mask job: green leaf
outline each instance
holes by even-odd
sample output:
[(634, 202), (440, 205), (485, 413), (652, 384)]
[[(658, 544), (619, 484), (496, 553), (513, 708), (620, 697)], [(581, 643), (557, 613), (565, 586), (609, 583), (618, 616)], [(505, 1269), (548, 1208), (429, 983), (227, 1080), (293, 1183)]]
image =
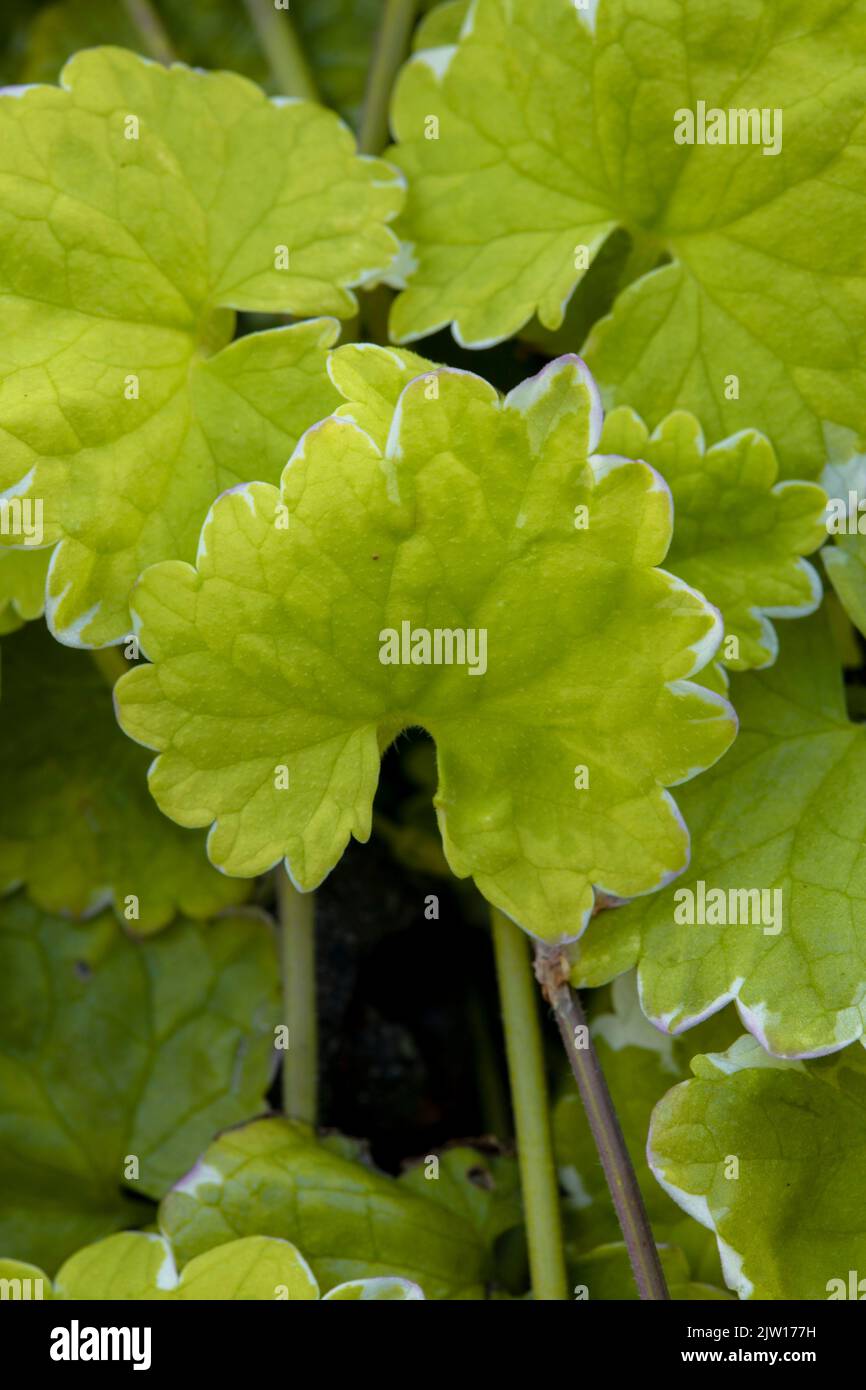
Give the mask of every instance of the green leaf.
[[(846, 0), (721, 0), (713, 5), (676, 0), (599, 0), (593, 29), (571, 0), (477, 0), (456, 44), (417, 54), (405, 67), (395, 93), (392, 122), (398, 144), (392, 156), (409, 179), (409, 197), (400, 229), (406, 245), (392, 325), (397, 341), (411, 341), (451, 322), (458, 342), (481, 348), (515, 333), (536, 313), (544, 327), (556, 330), (581, 276), (615, 230), (624, 226), (634, 241), (632, 282), (587, 342), (586, 354), (609, 404), (630, 404), (653, 426), (678, 406), (695, 411), (713, 443), (743, 427), (757, 427), (775, 442), (783, 477), (817, 477), (824, 457), (824, 421), (861, 435), (866, 429), (864, 337), (866, 202), (860, 194), (860, 156), (866, 110), (866, 73), (848, 59), (866, 40), (864, 7)], [(676, 142), (699, 99), (708, 110), (767, 111), (767, 133), (754, 142), (717, 144)]]
[[(569, 1279), (580, 1295), (592, 1301), (636, 1301), (639, 1296), (632, 1271), (627, 1246), (621, 1242), (612, 1242), (582, 1254), (569, 1263)], [(658, 1247), (660, 1260), (671, 1298), (682, 1301), (726, 1300), (731, 1296), (721, 1289), (692, 1281), (689, 1274), (688, 1263), (682, 1251), (674, 1247), (663, 1245)]]
[(324, 1295), (324, 1300), (385, 1301), (416, 1301), (424, 1299), (425, 1295), (418, 1285), (406, 1280), (393, 1277), (380, 1277), (371, 1279), (350, 1281), (334, 1287)]
[(23, 623), (40, 617), (44, 610), (44, 600), (46, 577), (51, 555), (50, 549), (29, 549), (21, 548), (12, 550), (0, 549), (0, 635), (5, 635), (19, 628)]
[(696, 1058), (692, 1066), (698, 1077), (674, 1088), (655, 1109), (650, 1140), (650, 1160), (656, 1175), (679, 1204), (716, 1235), (728, 1284), (743, 1298), (784, 1299), (860, 1298), (862, 1289), (850, 1292), (850, 1272), (866, 1269), (866, 1241), (862, 1197), (866, 1173), (866, 1056), (861, 1046), (808, 1065), (770, 1058), (753, 1038), (742, 1038), (723, 1054)]
[(420, 20), (413, 36), (412, 45), (415, 51), (456, 43), (470, 7), (471, 0), (445, 0), (444, 3), (434, 5)]
[(197, 1164), (168, 1194), (160, 1206), (160, 1225), (182, 1263), (241, 1235), (264, 1234), (299, 1243), (324, 1291), (345, 1280), (397, 1275), (421, 1285), (428, 1299), (481, 1297), (487, 1262), (483, 1242), (471, 1224), (439, 1203), (417, 1195), (400, 1183), (319, 1143), (307, 1128), (282, 1118), (266, 1118), (221, 1135), (205, 1152)]
[(0, 807), (0, 893), (24, 883), (35, 904), (48, 911), (83, 916), (109, 904), (132, 932), (147, 933), (165, 926), (179, 910), (199, 919), (244, 900), (248, 887), (217, 872), (207, 861), (203, 836), (180, 829), (159, 813), (146, 789), (147, 756), (123, 737), (114, 718), (111, 692), (90, 658), (54, 643), (40, 624), (4, 641), (2, 718), (0, 722), (0, 754), (4, 791)]
[(227, 917), (199, 926), (182, 920), (149, 942), (133, 943), (108, 913), (80, 927), (42, 914), (21, 895), (0, 904), (0, 1251), (54, 1269), (70, 1252), (115, 1229), (152, 1220), (153, 1207), (141, 1198), (157, 1199), (188, 1167), (217, 1128), (242, 1121), (262, 1108), (272, 1068), (273, 1027), (277, 1018), (277, 968), (272, 934), (264, 921), (255, 917)]
[(829, 578), (847, 614), (861, 633), (866, 633), (866, 538), (858, 534), (836, 535), (834, 545), (826, 547), (821, 554)]
[[(692, 860), (686, 876), (659, 895), (601, 914), (573, 953), (573, 982), (595, 984), (638, 961), (642, 1007), (659, 1028), (678, 1034), (734, 998), (745, 1026), (772, 1052), (785, 1056), (811, 1056), (840, 1049), (863, 1035), (866, 1012), (866, 729), (847, 720), (838, 658), (824, 614), (786, 626), (780, 659), (771, 670), (733, 678), (732, 697), (740, 716), (740, 734), (733, 749), (719, 766), (681, 793), (681, 806), (692, 833)], [(763, 895), (760, 902), (730, 895), (756, 891)]]
[(77, 1252), (61, 1267), (56, 1280), (56, 1298), (75, 1300), (138, 1300), (161, 1301), (192, 1300), (250, 1301), (255, 1300), (313, 1301), (320, 1296), (316, 1279), (300, 1252), (290, 1243), (257, 1235), (237, 1240), (194, 1258), (179, 1273), (170, 1243), (161, 1235), (137, 1232), (117, 1234)]
[[(197, 1257), (178, 1272), (171, 1244), (160, 1234), (124, 1231), (75, 1252), (59, 1270), (54, 1287), (40, 1268), (0, 1258), (0, 1287), (7, 1288), (1, 1281), (8, 1279), (10, 1292), (2, 1297), (34, 1297), (38, 1279), (39, 1298), (96, 1301), (314, 1301), (320, 1297), (318, 1282), (300, 1251), (286, 1240), (256, 1235), (229, 1242)], [(324, 1296), (328, 1300), (383, 1301), (423, 1301), (423, 1291), (415, 1284), (394, 1276), (338, 1284)]]
[[(162, 810), (187, 827), (214, 823), (207, 843), (213, 861), (233, 875), (259, 874), (284, 856), (291, 876), (304, 891), (314, 888), (336, 863), (350, 836), (368, 838), (381, 749), (408, 726), (423, 726), (437, 743), (439, 782), (436, 804), (446, 857), (458, 878), (472, 876), (483, 894), (531, 933), (551, 940), (579, 936), (594, 909), (594, 884), (620, 896), (649, 892), (685, 866), (688, 834), (668, 790), (719, 758), (734, 736), (731, 707), (689, 680), (712, 658), (721, 635), (718, 615), (698, 593), (659, 569), (671, 538), (671, 497), (647, 465), (594, 457), (601, 423), (595, 388), (579, 359), (563, 358), (513, 390), (504, 401), (478, 376), (451, 369), (423, 373), (402, 390), (386, 436), (375, 406), (365, 403), (372, 433), (355, 423), (356, 404), (307, 433), (283, 475), (282, 491), (255, 483), (217, 501), (203, 529), (197, 567), (171, 562), (147, 570), (134, 596), (137, 629), (152, 664), (129, 673), (116, 686), (119, 717), (129, 735), (161, 753), (150, 773), (150, 787)], [(415, 655), (435, 659), (434, 634), (462, 631), (466, 661), (440, 638), (440, 664), (404, 664), (401, 642), (420, 628)], [(387, 351), (352, 354), (382, 397), (381, 367)]]
[(63, 88), (33, 87), (20, 97), (0, 96), (0, 277), (6, 336), (17, 345), (0, 370), (4, 402), (0, 486), (44, 503), (45, 541), (59, 540), (48, 581), (48, 618), (55, 635), (70, 645), (100, 646), (120, 640), (129, 630), (128, 593), (143, 566), (162, 557), (192, 559), (203, 516), (216, 494), (253, 476), (274, 482), (302, 432), (337, 404), (323, 367), (338, 325), (321, 319), (231, 341), (235, 309), (350, 316), (357, 306), (350, 286), (367, 282), (391, 263), (397, 243), (387, 224), (403, 199), (398, 174), (382, 161), (357, 158), (351, 135), (333, 114), (310, 102), (277, 103), (241, 77), (158, 66), (118, 48), (80, 53), (63, 71)]
[(863, 519), (864, 505), (861, 499), (866, 489), (866, 455), (852, 449), (850, 440), (833, 437), (830, 442), (830, 454), (821, 479), (828, 496), (826, 528), (834, 543), (824, 548), (821, 557), (832, 585), (846, 613), (862, 634), (866, 631), (866, 523)]
[[(476, 1230), (491, 1251), (499, 1235), (521, 1224), (523, 1219), (518, 1168), (515, 1157), (484, 1153), (467, 1146), (457, 1145), (412, 1166), (400, 1175), (400, 1184), (456, 1213)], [(435, 1170), (430, 1163), (430, 1159), (436, 1157)]]
[(623, 406), (606, 416), (600, 451), (644, 460), (660, 472), (672, 491), (675, 513), (674, 535), (665, 565), (719, 607), (726, 628), (719, 659), (730, 671), (770, 666), (778, 655), (778, 639), (770, 617), (795, 618), (814, 612), (821, 600), (821, 584), (815, 569), (801, 557), (817, 549), (827, 537), (824, 522), (826, 495), (816, 484), (777, 481), (778, 466), (771, 443), (755, 431), (744, 431), (707, 449), (698, 419), (684, 411), (671, 414), (651, 433), (632, 409)]
[(55, 1297), (50, 1278), (40, 1267), (25, 1262), (0, 1257), (0, 1300), (14, 1299), (21, 1300), (50, 1300)]

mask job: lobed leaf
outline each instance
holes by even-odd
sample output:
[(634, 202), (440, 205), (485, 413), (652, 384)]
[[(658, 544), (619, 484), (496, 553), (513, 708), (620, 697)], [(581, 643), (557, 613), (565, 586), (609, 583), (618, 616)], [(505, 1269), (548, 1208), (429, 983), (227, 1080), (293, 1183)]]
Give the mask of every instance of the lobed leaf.
[[(579, 359), (563, 358), (501, 399), (484, 380), (456, 369), (429, 370), (405, 384), (394, 407), (386, 402), (413, 368), (386, 350), (353, 349), (330, 369), (342, 390), (358, 372), (367, 384), (337, 414), (306, 434), (284, 473), (281, 490), (255, 483), (217, 501), (203, 529), (196, 566), (172, 562), (150, 568), (138, 584), (133, 605), (143, 649), (153, 663), (126, 674), (115, 690), (125, 732), (161, 754), (151, 769), (150, 787), (162, 810), (187, 827), (213, 823), (207, 844), (212, 860), (231, 874), (259, 874), (283, 857), (296, 884), (309, 891), (330, 871), (350, 838), (367, 839), (381, 752), (403, 728), (420, 724), (437, 743), (439, 782), (436, 804), (446, 857), (458, 878), (472, 876), (484, 895), (538, 937), (570, 940), (581, 933), (594, 907), (594, 885), (621, 896), (649, 892), (685, 866), (688, 834), (667, 788), (692, 776), (724, 753), (736, 729), (729, 705), (690, 681), (712, 657), (721, 635), (719, 616), (696, 591), (658, 568), (672, 535), (670, 494), (649, 466), (596, 455), (601, 419), (594, 387)], [(394, 665), (393, 641), (424, 631), (431, 650)], [(433, 648), (434, 633), (450, 635), (452, 661)], [(577, 787), (576, 767), (588, 768), (588, 786)], [(453, 632), (467, 643), (462, 659)]]
[(262, 1119), (220, 1135), (161, 1203), (159, 1224), (182, 1264), (237, 1237), (261, 1233), (295, 1242), (302, 1248), (321, 1287), (327, 1291), (348, 1280), (398, 1276), (420, 1285), (429, 1299), (480, 1298), (488, 1261), (483, 1240), (470, 1223), (444, 1206), (317, 1141), (307, 1127), (278, 1117)]
[(770, 666), (778, 655), (778, 640), (771, 617), (798, 618), (815, 611), (821, 600), (821, 582), (814, 568), (802, 557), (817, 549), (825, 539), (824, 513), (827, 499), (821, 487), (807, 482), (776, 482), (778, 467), (771, 443), (755, 431), (744, 431), (707, 449), (697, 418), (682, 410), (667, 417), (651, 433), (632, 409), (620, 406), (605, 418), (600, 451), (644, 460), (659, 471), (672, 491), (675, 514), (674, 534), (665, 566), (703, 594), (720, 609), (726, 629), (719, 659), (729, 671)]
[[(866, 1023), (866, 729), (847, 720), (838, 658), (827, 621), (822, 614), (788, 626), (778, 663), (771, 670), (734, 677), (732, 695), (740, 716), (740, 735), (723, 763), (682, 793), (681, 804), (692, 833), (693, 851), (688, 873), (663, 893), (599, 915), (584, 941), (572, 949), (574, 983), (598, 983), (638, 962), (641, 1001), (647, 1016), (662, 1030), (679, 1034), (734, 999), (745, 1027), (774, 1055), (801, 1057), (833, 1052), (862, 1037)], [(702, 892), (704, 923), (697, 920)]]
[(102, 646), (119, 640), (129, 631), (128, 593), (143, 566), (164, 557), (192, 558), (202, 519), (217, 493), (254, 475), (274, 482), (301, 433), (337, 403), (324, 373), (325, 353), (338, 334), (333, 320), (316, 320), (231, 341), (236, 309), (350, 316), (357, 306), (351, 289), (382, 273), (398, 246), (388, 226), (402, 199), (399, 175), (384, 162), (357, 157), (351, 134), (333, 114), (312, 103), (273, 101), (239, 75), (162, 68), (121, 49), (96, 49), (77, 55), (63, 71), (61, 88), (38, 86), (0, 98), (0, 277), (6, 339), (15, 346), (0, 362), (4, 408), (0, 444), (0, 485), (28, 503), (44, 503), (45, 543), (58, 540), (48, 578), (48, 618), (54, 634), (69, 645)]
[[(866, 7), (861, 0), (727, 0), (711, 5), (691, 0), (601, 0), (591, 21), (571, 0), (474, 0), (456, 43), (416, 53), (404, 69), (393, 100), (394, 159), (407, 175), (410, 193), (399, 229), (405, 243), (391, 328), (398, 342), (415, 340), (451, 322), (458, 342), (480, 348), (514, 334), (536, 313), (545, 329), (558, 329), (579, 280), (613, 234), (624, 226), (633, 242), (629, 274), (612, 314), (591, 333), (585, 352), (609, 405), (629, 404), (653, 426), (678, 406), (696, 412), (712, 443), (746, 426), (764, 431), (776, 445), (783, 477), (818, 477), (824, 459), (826, 422), (857, 437), (866, 431), (866, 349), (864, 343), (866, 204), (861, 191), (860, 152), (866, 128), (866, 73), (852, 59), (866, 37)], [(736, 143), (703, 142), (697, 129), (697, 103), (734, 114)], [(767, 112), (767, 135), (739, 140), (741, 113), (751, 137)], [(688, 135), (683, 111), (694, 116), (693, 144), (677, 142), (677, 129)]]

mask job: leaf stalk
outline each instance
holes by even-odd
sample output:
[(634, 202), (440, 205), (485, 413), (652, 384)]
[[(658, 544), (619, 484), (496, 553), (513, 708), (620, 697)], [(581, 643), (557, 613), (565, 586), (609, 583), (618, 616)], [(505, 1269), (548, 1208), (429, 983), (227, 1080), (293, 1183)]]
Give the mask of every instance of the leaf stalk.
[(636, 1175), (578, 995), (570, 988), (568, 958), (560, 948), (539, 945), (535, 955), (535, 972), (545, 997), (551, 1006), (586, 1113), (628, 1251), (634, 1276), (641, 1300), (666, 1300), (670, 1297)]
[(533, 1295), (536, 1300), (567, 1300), (568, 1294), (558, 1184), (554, 1158), (549, 1103), (537, 993), (533, 980), (529, 942), (523, 931), (497, 910), (491, 909), (491, 923), (502, 1010), (528, 1246)]
[(315, 1126), (317, 1119), (318, 1097), (318, 1032), (316, 1002), (315, 939), (315, 902), (313, 893), (302, 893), (296, 888), (281, 865), (275, 869), (280, 937), (283, 1021), (288, 1030), (288, 1046), (284, 1054), (282, 1072), (282, 1101), (285, 1115)]
[(274, 79), (282, 95), (318, 101), (320, 97), (312, 70), (289, 14), (274, 7), (273, 0), (245, 0), (247, 10)]
[(176, 55), (170, 38), (161, 18), (150, 0), (122, 0), (130, 22), (140, 36), (146, 55), (167, 67), (176, 61)]
[(117, 680), (131, 668), (118, 644), (103, 648), (90, 650), (90, 654), (94, 664), (99, 671), (108, 686), (112, 688)]
[(359, 136), (359, 148), (362, 154), (379, 155), (387, 144), (389, 137), (389, 108), (392, 89), (396, 75), (407, 54), (418, 7), (418, 0), (385, 0), (382, 18), (369, 71), (362, 112)]

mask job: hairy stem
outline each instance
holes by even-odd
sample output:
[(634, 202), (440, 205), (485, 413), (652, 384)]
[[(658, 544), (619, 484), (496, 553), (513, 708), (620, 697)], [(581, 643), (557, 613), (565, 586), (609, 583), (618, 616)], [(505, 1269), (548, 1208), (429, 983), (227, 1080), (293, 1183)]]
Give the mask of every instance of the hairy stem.
[(553, 1010), (559, 1030), (583, 1103), (623, 1234), (640, 1298), (648, 1300), (666, 1300), (669, 1294), (635, 1173), (578, 995), (570, 988), (568, 959), (560, 949), (540, 946), (536, 947), (535, 971), (544, 994)]
[(246, 7), (274, 79), (283, 95), (318, 101), (319, 95), (312, 71), (289, 14), (274, 8), (273, 0), (245, 0)]
[(397, 72), (407, 54), (412, 30), (418, 7), (418, 0), (384, 0), (383, 13), (367, 81), (359, 137), (359, 148), (363, 154), (379, 155), (388, 142), (388, 112), (393, 83)]
[(280, 932), (283, 1021), (288, 1030), (288, 1047), (283, 1058), (282, 1081), (283, 1110), (290, 1117), (315, 1125), (317, 1116), (318, 1060), (315, 954), (314, 894), (297, 891), (281, 865), (275, 870)]
[(90, 655), (95, 665), (111, 689), (122, 674), (131, 669), (122, 652), (120, 646), (116, 645), (90, 651)]
[(533, 1293), (535, 1300), (565, 1300), (568, 1296), (558, 1186), (555, 1167), (537, 993), (533, 982), (529, 942), (523, 931), (493, 908), (490, 914), (503, 1017), (529, 1253)]
[(127, 16), (139, 35), (148, 56), (167, 66), (177, 60), (171, 41), (160, 17), (150, 0), (122, 0)]

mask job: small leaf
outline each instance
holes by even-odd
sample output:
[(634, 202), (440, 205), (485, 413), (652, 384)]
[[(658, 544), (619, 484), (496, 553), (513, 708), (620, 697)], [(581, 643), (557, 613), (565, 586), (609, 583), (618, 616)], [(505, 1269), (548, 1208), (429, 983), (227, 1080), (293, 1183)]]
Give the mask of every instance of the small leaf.
[(599, 915), (584, 941), (572, 949), (574, 983), (597, 983), (638, 961), (641, 1001), (646, 1014), (664, 1031), (681, 1033), (734, 998), (744, 1024), (771, 1051), (782, 1056), (812, 1056), (841, 1048), (863, 1036), (866, 1019), (866, 729), (847, 721), (838, 659), (824, 614), (786, 626), (780, 659), (772, 669), (733, 678), (732, 693), (742, 728), (735, 746), (721, 764), (681, 793), (681, 804), (694, 841), (688, 873), (660, 894)]
[(277, 968), (273, 938), (264, 920), (229, 916), (200, 926), (182, 920), (147, 943), (130, 942), (109, 914), (78, 927), (44, 915), (20, 896), (0, 904), (0, 1251), (54, 1269), (70, 1252), (118, 1227), (140, 1224), (153, 1218), (151, 1204), (185, 1171), (214, 1131), (261, 1110), (272, 1069), (273, 1028), (277, 1017)]
[(428, 1299), (481, 1297), (487, 1262), (483, 1244), (472, 1225), (443, 1206), (413, 1193), (405, 1186), (318, 1143), (308, 1128), (281, 1118), (267, 1118), (222, 1134), (161, 1203), (160, 1225), (182, 1263), (241, 1235), (266, 1234), (299, 1243), (324, 1291), (347, 1280), (396, 1275), (421, 1285)]
[(278, 103), (239, 76), (151, 64), (122, 49), (94, 49), (77, 55), (63, 71), (61, 88), (37, 86), (18, 96), (0, 95), (0, 276), (6, 337), (17, 345), (0, 372), (4, 400), (0, 484), (26, 500), (44, 499), (45, 541), (60, 540), (49, 578), (49, 621), (55, 634), (70, 645), (99, 646), (118, 641), (129, 631), (128, 592), (144, 565), (162, 557), (192, 558), (202, 519), (216, 494), (253, 476), (274, 482), (300, 434), (337, 403), (324, 373), (325, 352), (337, 335), (334, 320), (316, 320), (231, 341), (236, 309), (349, 317), (357, 306), (350, 287), (365, 283), (390, 265), (398, 244), (387, 224), (403, 200), (398, 174), (382, 161), (358, 158), (351, 134), (332, 113), (310, 102)]
[(623, 406), (606, 417), (599, 450), (645, 460), (659, 471), (672, 491), (675, 514), (674, 537), (664, 566), (706, 595), (720, 609), (725, 625), (725, 638), (718, 658), (730, 671), (769, 666), (778, 655), (778, 639), (770, 617), (797, 618), (813, 612), (821, 601), (821, 584), (815, 569), (801, 557), (817, 549), (827, 537), (823, 519), (827, 496), (817, 484), (777, 481), (778, 465), (770, 442), (757, 432), (746, 430), (707, 449), (698, 419), (684, 411), (669, 415), (651, 434), (635, 412)]
[(336, 1286), (324, 1295), (324, 1300), (358, 1300), (362, 1301), (377, 1300), (415, 1301), (424, 1299), (424, 1294), (418, 1285), (406, 1280), (393, 1277), (381, 1277), (365, 1280), (355, 1280)]
[(153, 664), (128, 673), (115, 689), (122, 726), (133, 738), (160, 752), (149, 779), (160, 808), (187, 827), (214, 823), (208, 842), (211, 859), (228, 873), (253, 876), (285, 856), (292, 878), (305, 890), (315, 887), (336, 863), (350, 836), (368, 838), (381, 752), (402, 729), (419, 724), (437, 743), (439, 782), (436, 803), (446, 856), (458, 878), (472, 876), (484, 895), (534, 935), (552, 940), (578, 937), (593, 910), (595, 884), (619, 896), (648, 892), (685, 866), (689, 837), (667, 788), (714, 762), (734, 737), (734, 716), (725, 701), (689, 680), (712, 658), (721, 635), (719, 617), (700, 595), (660, 569), (671, 535), (670, 493), (647, 465), (594, 457), (602, 423), (595, 388), (578, 359), (563, 357), (501, 399), (480, 377), (450, 369), (424, 373), (404, 386), (386, 428), (385, 400), (409, 368), (391, 353), (367, 349), (335, 356), (332, 372), (343, 390), (350, 372), (362, 374), (371, 389), (303, 437), (277, 489), (255, 483), (216, 502), (204, 527), (196, 567), (170, 562), (147, 570), (136, 590), (135, 607), (143, 648)]
[(180, 829), (157, 812), (146, 786), (148, 758), (121, 735), (114, 718), (111, 693), (91, 659), (55, 644), (41, 626), (34, 626), (4, 642), (2, 717), (0, 721), (0, 756), (4, 789), (0, 810), (0, 893), (24, 884), (34, 902), (46, 911), (85, 916), (109, 904), (131, 932), (145, 934), (167, 925), (178, 911), (201, 918), (242, 901), (247, 887), (218, 874), (207, 861), (203, 836)]
[(858, 1285), (859, 1274), (866, 1270), (862, 1193), (866, 1177), (866, 1056), (861, 1046), (807, 1065), (770, 1058), (753, 1038), (742, 1038), (725, 1053), (694, 1059), (696, 1078), (674, 1088), (656, 1107), (650, 1138), (650, 1161), (659, 1180), (682, 1207), (716, 1235), (727, 1282), (743, 1298), (785, 1300), (863, 1297), (866, 1281)]

